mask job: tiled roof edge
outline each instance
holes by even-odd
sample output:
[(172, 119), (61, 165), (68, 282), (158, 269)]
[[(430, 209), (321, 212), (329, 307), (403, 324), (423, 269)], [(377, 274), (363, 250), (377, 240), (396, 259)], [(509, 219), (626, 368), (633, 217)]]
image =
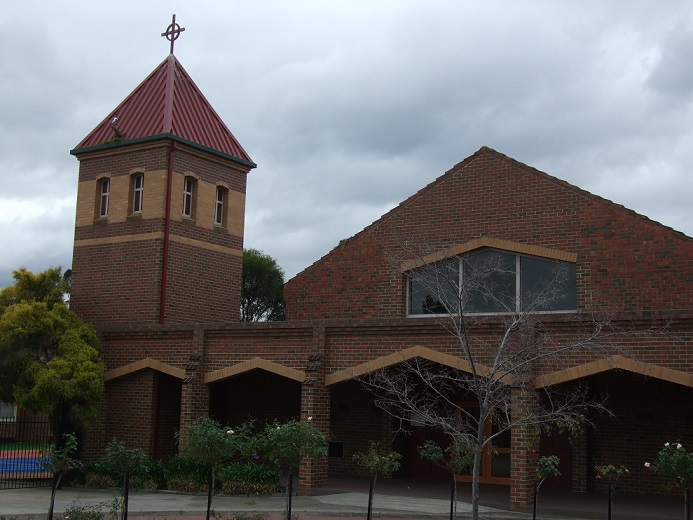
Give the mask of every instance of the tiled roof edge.
[(98, 145), (72, 149), (69, 154), (76, 156), (86, 153), (114, 148), (126, 145), (137, 144), (159, 140), (170, 139), (224, 158), (251, 168), (256, 168), (258, 164), (231, 155), (183, 138), (171, 133), (165, 133), (152, 136), (148, 136), (134, 139), (114, 139)]

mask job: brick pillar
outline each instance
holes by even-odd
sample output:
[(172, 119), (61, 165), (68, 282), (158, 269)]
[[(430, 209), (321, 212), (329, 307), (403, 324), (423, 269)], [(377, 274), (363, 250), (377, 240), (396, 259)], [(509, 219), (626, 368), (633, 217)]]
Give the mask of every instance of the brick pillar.
[[(539, 429), (535, 426), (516, 426), (511, 433), (511, 468), (510, 505), (512, 510), (526, 511), (533, 501), (533, 491), (536, 478), (535, 474), (539, 448)], [(511, 405), (513, 422), (529, 414), (535, 413), (537, 409), (537, 397), (534, 391), (513, 387), (511, 395)]]
[(183, 381), (181, 395), (180, 431), (184, 431), (193, 422), (200, 417), (209, 415), (209, 389), (204, 383), (204, 375), (206, 371), (206, 362), (205, 333), (204, 326), (197, 324), (194, 328), (186, 372), (186, 377)]
[(588, 470), (587, 463), (588, 459), (587, 448), (587, 434), (583, 432), (583, 433), (571, 439), (572, 447), (572, 475), (571, 490), (575, 492), (587, 492), (587, 478)]
[[(312, 351), (306, 366), (306, 377), (301, 390), (301, 421), (310, 419), (320, 430), (328, 436), (330, 431), (330, 391), (325, 385), (325, 370), (323, 364), (323, 360), (325, 345), (325, 327), (323, 321), (313, 324), (313, 342)], [(321, 458), (305, 461), (301, 466), (299, 472), (299, 493), (309, 495), (313, 488), (326, 485), (328, 474), (328, 461), (326, 456)]]

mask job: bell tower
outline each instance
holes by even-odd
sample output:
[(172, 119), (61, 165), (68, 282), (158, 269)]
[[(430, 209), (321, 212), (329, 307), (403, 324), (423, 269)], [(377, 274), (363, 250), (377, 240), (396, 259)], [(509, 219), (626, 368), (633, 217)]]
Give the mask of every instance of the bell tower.
[(71, 304), (73, 310), (94, 325), (134, 323), (189, 323), (239, 320), (246, 184), (247, 173), (256, 166), (173, 54), (174, 42), (182, 30), (174, 21), (163, 35), (171, 41), (171, 54), (70, 152), (80, 161), (75, 231)]

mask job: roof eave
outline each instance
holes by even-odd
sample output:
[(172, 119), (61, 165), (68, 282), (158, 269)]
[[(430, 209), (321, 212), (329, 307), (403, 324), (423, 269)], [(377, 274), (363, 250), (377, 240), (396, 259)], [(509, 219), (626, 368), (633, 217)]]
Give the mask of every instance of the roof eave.
[(127, 145), (136, 144), (168, 139), (187, 145), (228, 160), (235, 162), (248, 168), (253, 169), (257, 167), (256, 163), (231, 155), (183, 138), (171, 133), (164, 133), (151, 136), (142, 137), (133, 139), (120, 139), (116, 138), (98, 145), (77, 148), (70, 150), (70, 154), (76, 156), (86, 153), (99, 151)]

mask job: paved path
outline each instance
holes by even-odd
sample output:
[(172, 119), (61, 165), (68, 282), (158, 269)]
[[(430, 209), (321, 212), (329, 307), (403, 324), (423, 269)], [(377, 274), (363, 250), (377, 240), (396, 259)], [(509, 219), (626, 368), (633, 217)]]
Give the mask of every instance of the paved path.
[[(158, 491), (154, 492), (131, 492), (129, 503), (129, 517), (145, 517), (150, 520), (176, 519), (180, 520), (205, 517), (207, 495)], [(317, 496), (297, 496), (292, 498), (292, 512), (294, 516), (310, 517), (314, 520), (331, 518), (348, 517), (366, 518), (368, 495), (364, 493), (346, 492)], [(376, 494), (373, 509), (373, 518), (406, 519), (449, 518), (449, 501), (440, 499)], [(47, 487), (34, 489), (0, 490), (0, 515), (6, 519), (38, 517), (45, 518), (50, 500), (50, 491)], [(244, 514), (248, 515), (263, 514), (267, 520), (282, 518), (285, 505), (285, 497), (276, 495), (265, 497), (214, 496), (212, 506), (216, 513), (225, 515)], [(99, 507), (108, 514), (116, 492), (111, 490), (77, 489), (58, 490), (55, 508), (56, 518), (68, 508), (77, 505), (84, 507)], [(525, 520), (531, 518), (529, 514), (510, 512), (482, 506), (480, 518), (486, 520)], [(469, 518), (470, 504), (458, 502), (458, 518)], [(553, 520), (560, 517), (541, 517)]]

